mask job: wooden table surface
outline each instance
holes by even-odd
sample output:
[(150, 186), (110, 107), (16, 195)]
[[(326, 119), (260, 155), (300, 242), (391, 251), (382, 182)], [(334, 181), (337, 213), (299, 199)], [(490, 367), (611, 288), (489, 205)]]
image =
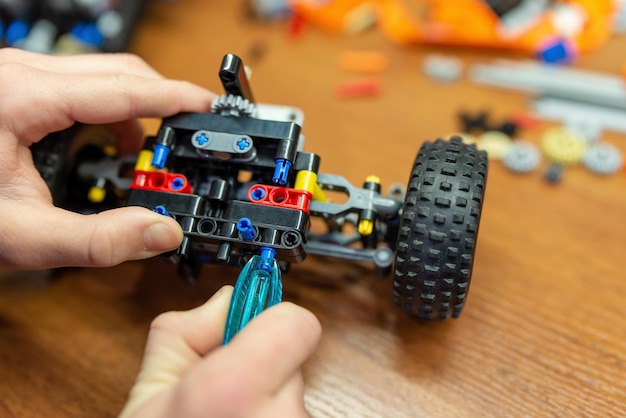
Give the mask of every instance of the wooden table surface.
[[(369, 266), (311, 257), (284, 276), (285, 298), (312, 310), (325, 328), (320, 347), (304, 369), (307, 389), (306, 400), (312, 417), (618, 416), (626, 414), (626, 173), (601, 178), (580, 167), (568, 168), (560, 185), (548, 185), (540, 171), (516, 176), (495, 160), (491, 164), (469, 299), (460, 319), (423, 324), (408, 318), (391, 303), (391, 278), (379, 279)], [(295, 105), (305, 110), (306, 149), (322, 155), (321, 172), (340, 174), (359, 186), (370, 173), (382, 177), (383, 187), (405, 182), (421, 142), (458, 131), (456, 112), (489, 109), (495, 122), (528, 107), (528, 96), (474, 85), (467, 76), (451, 84), (431, 82), (420, 70), (425, 54), (435, 52), (454, 54), (469, 65), (509, 54), (453, 49), (418, 48), (395, 45), (373, 30), (356, 36), (331, 36), (311, 28), (297, 38), (288, 36), (285, 23), (260, 23), (247, 19), (240, 2), (189, 0), (176, 2), (150, 2), (130, 47), (166, 76), (189, 80), (221, 92), (216, 70), (224, 53), (239, 53), (253, 70), (252, 87), (259, 102)], [(0, 417), (108, 417), (117, 415), (138, 370), (149, 322), (161, 312), (198, 306), (224, 283), (232, 283), (238, 272), (233, 269), (208, 265), (196, 285), (185, 284), (176, 277), (174, 267), (157, 258), (106, 269), (73, 269), (56, 273), (4, 271), (0, 273)], [(377, 97), (339, 101), (334, 94), (335, 85), (358, 77), (341, 71), (335, 62), (339, 52), (348, 49), (374, 49), (388, 55), (391, 66), (380, 78), (383, 89)], [(580, 67), (616, 73), (624, 63), (625, 37), (578, 62)], [(538, 144), (548, 122), (522, 132), (521, 136)], [(605, 139), (626, 151), (626, 137), (607, 132)], [(146, 122), (149, 131), (157, 125), (152, 121)]]

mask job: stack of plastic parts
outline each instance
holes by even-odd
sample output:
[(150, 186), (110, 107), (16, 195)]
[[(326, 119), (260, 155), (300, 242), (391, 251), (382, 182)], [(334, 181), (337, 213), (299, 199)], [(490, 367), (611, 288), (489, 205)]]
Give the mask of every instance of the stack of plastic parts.
[(492, 64), (478, 64), (473, 66), (470, 72), (473, 81), (480, 84), (527, 93), (537, 96), (533, 101), (532, 110), (537, 118), (555, 120), (579, 132), (583, 132), (591, 140), (597, 139), (605, 129), (626, 134), (626, 85), (623, 78), (616, 75), (550, 65), (529, 61), (498, 60)]
[(376, 24), (390, 40), (403, 44), (449, 45), (516, 50), (532, 54), (548, 62), (570, 61), (582, 53), (598, 49), (612, 36), (623, 12), (620, 2), (612, 0), (458, 0), (450, 1), (436, 0), (292, 0), (293, 12), (315, 26), (330, 32), (351, 33)]
[(352, 34), (357, 33), (374, 26), (377, 24), (380, 16), (380, 0), (332, 0), (328, 1), (292, 0), (291, 3), (293, 13), (315, 26), (329, 32)]
[(514, 139), (505, 132), (494, 130), (487, 130), (477, 135), (472, 133), (464, 132), (455, 135), (460, 136), (465, 143), (472, 144), (476, 144), (477, 148), (486, 151), (490, 160), (501, 161), (505, 167), (514, 172), (519, 173), (528, 173), (534, 171), (539, 165), (541, 161), (541, 154), (538, 148), (532, 143), (524, 140)]
[[(618, 148), (611, 144), (592, 138), (586, 138), (579, 133), (565, 127), (553, 128), (545, 132), (543, 137), (542, 144), (543, 151), (551, 165), (560, 167), (562, 169), (566, 167), (581, 163), (589, 170), (594, 173), (601, 175), (608, 175), (616, 173), (622, 168), (623, 162), (622, 154)], [(549, 180), (552, 176), (548, 171), (545, 178)]]
[(504, 164), (512, 170), (518, 172), (528, 172), (536, 167), (532, 163), (534, 154), (527, 149), (533, 145), (522, 141), (514, 141), (512, 136), (516, 134), (518, 130), (518, 125), (509, 118), (500, 124), (495, 124), (490, 121), (489, 115), (486, 111), (482, 111), (475, 114), (465, 111), (458, 114), (462, 132), (459, 134), (465, 143), (475, 143), (479, 149), (487, 151), (489, 160), (502, 160)]
[[(518, 139), (499, 129), (494, 129), (486, 112), (480, 112), (473, 116), (466, 112), (459, 114), (463, 132), (459, 134), (465, 143), (475, 143), (479, 149), (486, 150), (490, 160), (501, 161), (504, 167), (513, 172), (521, 174), (530, 173), (537, 170), (545, 158), (547, 165), (543, 178), (550, 183), (559, 183), (562, 179), (566, 168), (581, 164), (592, 172), (601, 175), (608, 175), (618, 172), (623, 166), (623, 156), (618, 148), (610, 144), (600, 141), (595, 138), (589, 138), (565, 126), (549, 128), (541, 136), (541, 148), (529, 141)], [(501, 127), (509, 126), (505, 122)]]
[(620, 150), (611, 145), (601, 142), (603, 131), (612, 131), (626, 135), (626, 73), (620, 76), (570, 68), (551, 66), (535, 62), (500, 60), (490, 65), (480, 64), (473, 67), (471, 71), (472, 78), (475, 82), (497, 87), (529, 93), (537, 96), (532, 103), (533, 114), (538, 118), (559, 121), (564, 127), (550, 129), (543, 134), (542, 145), (543, 152), (551, 165), (546, 174), (546, 179), (555, 182), (562, 177), (564, 167), (582, 163), (588, 169), (596, 174), (607, 175), (618, 171), (622, 166), (623, 159)]
[(73, 1), (9, 0), (0, 0), (0, 45), (14, 47), (40, 53), (57, 53), (70, 54), (99, 51), (111, 52), (124, 50), (127, 44), (143, 5), (144, 1), (88, 0)]

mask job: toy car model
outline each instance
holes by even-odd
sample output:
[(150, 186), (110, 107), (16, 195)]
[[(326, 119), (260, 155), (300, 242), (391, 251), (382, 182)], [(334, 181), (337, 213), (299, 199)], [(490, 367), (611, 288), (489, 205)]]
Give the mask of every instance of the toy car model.
[[(393, 299), (409, 314), (422, 319), (456, 317), (461, 313), (469, 288), (487, 176), (486, 153), (462, 142), (460, 138), (424, 143), (417, 155), (404, 196), (382, 194), (379, 178), (369, 176), (360, 188), (351, 184), (342, 176), (319, 172), (320, 155), (302, 150), (301, 112), (294, 108), (255, 104), (240, 59), (226, 54), (219, 73), (226, 94), (214, 100), (212, 113), (183, 113), (164, 119), (156, 137), (150, 138), (138, 156), (130, 158), (116, 158), (100, 134), (64, 133), (66, 142), (50, 137), (32, 149), (36, 164), (51, 188), (57, 205), (81, 212), (91, 212), (121, 205), (142, 206), (172, 217), (180, 223), (184, 233), (182, 245), (167, 257), (179, 265), (179, 272), (185, 279), (195, 279), (202, 263), (220, 263), (243, 267), (252, 257), (270, 254), (285, 271), (290, 264), (303, 262), (307, 256), (316, 255), (371, 262), (380, 274), (387, 275), (393, 270)], [(326, 197), (328, 191), (345, 193), (348, 200), (335, 204)], [(324, 225), (324, 231), (314, 231), (311, 225), (314, 218)]]

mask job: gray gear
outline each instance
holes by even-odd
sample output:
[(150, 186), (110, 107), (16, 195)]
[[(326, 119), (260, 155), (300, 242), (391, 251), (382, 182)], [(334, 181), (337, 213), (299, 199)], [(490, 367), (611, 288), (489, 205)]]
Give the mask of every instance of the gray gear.
[(509, 169), (514, 172), (521, 173), (527, 173), (536, 169), (541, 161), (541, 154), (538, 148), (530, 142), (518, 140), (512, 143), (505, 153), (502, 159), (503, 164)]
[(231, 95), (221, 95), (213, 100), (211, 109), (213, 113), (228, 116), (253, 116), (256, 108), (255, 105), (248, 100), (239, 96)]
[(622, 166), (623, 161), (621, 151), (616, 147), (607, 143), (597, 143), (590, 146), (585, 153), (583, 157), (583, 164), (590, 170), (595, 173), (605, 175), (612, 174), (618, 171)]

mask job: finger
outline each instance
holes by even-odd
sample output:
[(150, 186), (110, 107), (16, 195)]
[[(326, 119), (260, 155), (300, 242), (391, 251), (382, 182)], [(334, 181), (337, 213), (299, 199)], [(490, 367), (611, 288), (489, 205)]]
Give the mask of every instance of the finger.
[(310, 418), (304, 406), (304, 383), (299, 369), (288, 378), (276, 393), (269, 394), (258, 390), (251, 390), (246, 380), (236, 379), (243, 377), (232, 373), (230, 369), (223, 374), (203, 375), (204, 382), (193, 382), (194, 375), (198, 375), (197, 369), (193, 369), (190, 373), (167, 399), (169, 404), (167, 408), (161, 406), (161, 410), (167, 409), (173, 416), (204, 416), (273, 418), (278, 417), (301, 418)]
[(27, 65), (42, 70), (52, 72), (70, 74), (111, 74), (122, 73), (151, 78), (164, 78), (160, 74), (137, 55), (126, 53), (92, 54), (84, 54), (61, 56), (39, 54), (14, 48), (2, 48), (0, 52), (0, 64), (12, 62)]
[(286, 381), (283, 386), (279, 388), (277, 393), (270, 402), (271, 402), (263, 416), (266, 417), (286, 416), (296, 418), (310, 418), (306, 410), (304, 400), (304, 382), (301, 370), (298, 370), (290, 377)]
[[(301, 396), (296, 387), (291, 389), (293, 376), (298, 374), (301, 364), (311, 355), (318, 343), (321, 332), (319, 321), (308, 311), (293, 304), (286, 302), (270, 308), (252, 321), (226, 345), (216, 349), (187, 373), (174, 393), (172, 404), (178, 411), (213, 411), (216, 416), (249, 416), (260, 407), (271, 407), (268, 402), (273, 403), (276, 395), (286, 388), (285, 396)], [(290, 416), (279, 414), (273, 416)]]
[[(318, 319), (309, 311), (289, 302), (284, 302), (271, 308), (251, 322), (229, 343), (230, 350), (235, 353), (235, 357), (241, 358), (246, 364), (248, 369), (255, 370), (269, 388), (273, 389), (279, 386), (310, 357), (318, 345), (321, 334), (321, 326)], [(285, 354), (279, 354), (279, 362), (276, 357), (279, 352)]]
[(221, 344), (230, 300), (233, 290), (232, 286), (224, 286), (203, 305), (195, 309), (183, 312), (170, 312), (160, 315), (152, 323), (140, 372), (130, 394), (129, 399), (121, 416), (127, 416), (147, 402), (152, 397), (175, 387), (183, 375), (207, 352)]
[(212, 357), (213, 363), (219, 363), (218, 367), (224, 367), (223, 374), (227, 371), (236, 377), (237, 381), (243, 379), (253, 392), (272, 393), (300, 368), (303, 363), (311, 356), (318, 344), (321, 336), (321, 325), (315, 316), (307, 310), (288, 302), (283, 302), (267, 310), (252, 321), (223, 348), (216, 352)]
[[(115, 265), (128, 260), (145, 259), (176, 248), (180, 245), (183, 235), (180, 226), (175, 220), (140, 207), (126, 207), (102, 212), (98, 214), (86, 215), (69, 212), (55, 207), (12, 202), (11, 210), (2, 210), (4, 220), (1, 227), (0, 254), (0, 262), (15, 268), (43, 269), (64, 266), (85, 266), (102, 267)], [(23, 219), (28, 219), (29, 223), (24, 223)]]
[[(50, 73), (20, 64), (0, 64), (0, 88), (4, 96), (12, 99), (0, 101), (0, 113), (4, 116), (0, 123), (0, 128), (4, 128), (21, 140), (27, 146), (43, 137), (46, 133), (65, 129), (77, 121), (85, 123), (112, 123), (142, 117), (162, 117), (185, 111), (208, 112), (214, 95), (210, 91), (187, 82), (171, 80), (161, 80), (124, 74), (108, 75), (74, 75)], [(21, 79), (21, 83), (7, 81)]]
[[(203, 306), (187, 311), (166, 313), (156, 319), (152, 324), (151, 332), (162, 332), (166, 334), (174, 334), (199, 358), (204, 356), (211, 351), (222, 344), (228, 309), (233, 290), (232, 286), (227, 285), (218, 290)], [(149, 340), (148, 349), (151, 345)], [(159, 341), (155, 340), (157, 346)]]
[(144, 131), (140, 122), (136, 118), (114, 123), (108, 125), (111, 131), (117, 139), (118, 153), (120, 155), (126, 155), (136, 153), (140, 151), (144, 142)]

